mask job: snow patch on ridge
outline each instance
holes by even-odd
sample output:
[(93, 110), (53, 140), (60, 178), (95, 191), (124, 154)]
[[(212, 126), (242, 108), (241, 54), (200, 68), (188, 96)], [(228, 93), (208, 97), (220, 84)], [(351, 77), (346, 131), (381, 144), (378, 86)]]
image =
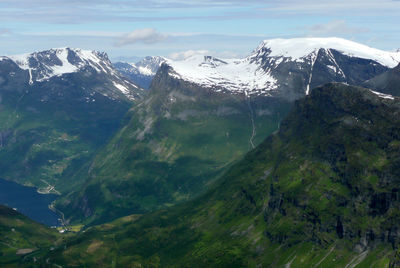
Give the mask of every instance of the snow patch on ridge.
[(371, 90), (370, 91), (375, 94), (379, 97), (381, 98), (394, 100), (395, 98), (391, 95), (378, 92)]
[(172, 67), (174, 71), (169, 74), (176, 78), (186, 80), (200, 85), (207, 88), (213, 88), (217, 91), (221, 91), (221, 89), (226, 89), (235, 93), (247, 93), (252, 94), (255, 90), (262, 91), (268, 91), (277, 88), (277, 81), (269, 72), (265, 72), (257, 63), (253, 63), (248, 59), (226, 59), (222, 60), (208, 56), (196, 55), (184, 60), (179, 61), (167, 60), (166, 63)]
[(312, 83), (312, 76), (315, 63), (318, 56), (318, 53), (315, 49), (314, 52), (310, 54), (311, 58), (311, 67), (310, 74), (308, 82), (306, 89), (306, 95), (309, 95), (310, 87), (311, 81)]
[(72, 73), (77, 71), (78, 69), (79, 68), (71, 64), (68, 60), (68, 53), (67, 49), (63, 49), (61, 50), (57, 50), (57, 55), (58, 59), (60, 59), (62, 63), (61, 65), (55, 65), (51, 67), (53, 76), (59, 76), (66, 73)]
[(139, 66), (138, 68), (139, 72), (140, 73), (144, 75), (150, 76), (154, 76), (155, 74), (151, 69), (147, 67), (143, 67)]
[(119, 89), (122, 93), (126, 95), (130, 93), (129, 89), (126, 87), (113, 81), (114, 86)]
[(128, 63), (132, 68), (131, 72), (135, 72), (135, 71), (139, 74), (146, 76), (155, 76), (158, 69), (161, 65), (161, 64), (165, 62), (165, 58), (158, 56), (150, 56), (146, 57), (140, 61), (135, 63)]

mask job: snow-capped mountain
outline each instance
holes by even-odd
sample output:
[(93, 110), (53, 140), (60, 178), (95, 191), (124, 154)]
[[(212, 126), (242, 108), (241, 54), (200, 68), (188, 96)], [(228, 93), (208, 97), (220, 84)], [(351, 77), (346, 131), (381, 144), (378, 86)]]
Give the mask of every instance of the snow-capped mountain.
[(397, 65), (400, 61), (400, 52), (389, 52), (373, 48), (351, 41), (339, 38), (297, 38), (293, 39), (275, 39), (263, 41), (248, 57), (241, 59), (219, 59), (209, 56), (194, 56), (182, 61), (165, 60), (169, 68), (169, 75), (174, 78), (183, 80), (206, 88), (210, 88), (218, 92), (227, 92), (237, 94), (274, 96), (278, 95), (288, 99), (295, 99), (309, 92), (312, 87), (329, 82), (343, 82), (351, 84), (359, 84)]
[(137, 98), (141, 89), (117, 72), (112, 65), (106, 53), (72, 48), (58, 48), (44, 51), (18, 55), (4, 56), (0, 58), (1, 61), (12, 61), (21, 69), (27, 72), (29, 76), (28, 85), (48, 81), (51, 79), (62, 77), (67, 74), (77, 73), (82, 72), (89, 76), (89, 73), (106, 76), (109, 80), (106, 86), (109, 90), (103, 90), (102, 94), (115, 97), (112, 91), (117, 90), (129, 99), (133, 100)]
[(44, 191), (51, 185), (54, 191), (62, 192), (75, 183), (71, 183), (71, 174), (83, 167), (88, 159), (111, 138), (120, 126), (122, 120), (135, 101), (142, 98), (144, 91), (115, 70), (105, 53), (67, 48), (62, 48), (16, 56), (0, 57), (0, 101), (1, 107), (0, 126), (0, 177), (35, 186)]
[(156, 74), (159, 68), (164, 61), (165, 63), (165, 58), (157, 56), (149, 56), (136, 63), (116, 62), (114, 66), (120, 73), (124, 75), (128, 78), (133, 82), (143, 88), (149, 88), (150, 85), (153, 78)]

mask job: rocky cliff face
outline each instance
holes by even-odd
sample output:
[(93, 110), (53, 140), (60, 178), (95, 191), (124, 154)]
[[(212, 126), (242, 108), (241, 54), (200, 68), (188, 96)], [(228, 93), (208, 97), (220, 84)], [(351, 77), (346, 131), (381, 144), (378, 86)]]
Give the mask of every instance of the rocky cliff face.
[[(270, 239), (281, 242), (292, 239), (300, 229), (283, 231), (271, 226), (278, 221), (289, 218), (303, 228), (302, 232), (309, 234), (308, 239), (320, 244), (325, 243), (321, 235), (325, 233), (335, 234), (338, 238), (353, 241), (358, 249), (364, 250), (378, 243), (388, 243), (395, 247), (399, 244), (397, 212), (400, 204), (398, 197), (399, 186), (398, 171), (399, 160), (397, 147), (400, 136), (399, 100), (389, 96), (378, 95), (365, 89), (350, 87), (338, 84), (333, 84), (314, 89), (310, 97), (296, 104), (293, 112), (281, 125), (279, 133), (280, 141), (287, 146), (287, 150), (282, 150), (280, 156), (281, 165), (275, 167), (275, 178), (270, 187), (270, 199), (264, 213), (264, 218), (269, 227), (266, 232)], [(288, 164), (292, 171), (282, 169), (283, 162)]]

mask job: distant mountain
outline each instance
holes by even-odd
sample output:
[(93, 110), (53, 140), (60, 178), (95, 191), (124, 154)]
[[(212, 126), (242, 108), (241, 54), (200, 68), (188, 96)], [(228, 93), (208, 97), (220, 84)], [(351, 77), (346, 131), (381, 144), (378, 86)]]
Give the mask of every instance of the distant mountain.
[(0, 57), (0, 177), (21, 183), (39, 187), (43, 192), (49, 191), (55, 193), (60, 193), (71, 187), (76, 183), (70, 180), (72, 174), (79, 170), (100, 146), (104, 144), (119, 127), (121, 121), (133, 102), (142, 98), (144, 91), (117, 72), (112, 66), (105, 53), (68, 48), (62, 48), (16, 56)]
[(48, 262), (60, 265), (78, 266), (85, 265), (118, 266), (205, 267), (399, 267), (398, 246), (400, 242), (399, 229), (400, 147), (400, 99), (387, 95), (378, 94), (364, 88), (355, 87), (340, 83), (333, 83), (311, 90), (308, 96), (296, 102), (293, 109), (282, 123), (279, 130), (268, 138), (231, 168), (207, 194), (183, 205), (142, 216), (134, 215), (90, 229), (68, 242), (68, 249), (61, 246), (48, 254)]
[(357, 85), (399, 64), (400, 60), (400, 51), (390, 52), (376, 49), (351, 41), (339, 38), (296, 38), (292, 39), (273, 39), (263, 41), (248, 57), (240, 59), (221, 59), (211, 56), (195, 55), (183, 60), (177, 61), (160, 57), (148, 57), (136, 63), (118, 62), (114, 64), (117, 70), (137, 84), (144, 88), (149, 88), (151, 82), (161, 64), (165, 63), (172, 68), (170, 75), (202, 87), (211, 88), (218, 92), (225, 91), (235, 94), (250, 94), (255, 95), (278, 96), (293, 100), (298, 98), (309, 92), (310, 88), (329, 82), (342, 82)]
[[(87, 75), (96, 74), (107, 75), (110, 83), (107, 89), (98, 89), (101, 94), (114, 98), (118, 98), (121, 93), (126, 97), (133, 100), (140, 95), (140, 88), (128, 80), (121, 76), (116, 72), (106, 54), (102, 52), (68, 48), (60, 48), (58, 49), (52, 49), (45, 51), (19, 55), (15, 55), (7, 57), (0, 57), (0, 61), (10, 63), (11, 61), (18, 65), (19, 68), (25, 71), (29, 74), (29, 85), (40, 82), (48, 81), (54, 77), (61, 77), (62, 75), (88, 71)], [(11, 72), (9, 76), (14, 76)]]
[(363, 83), (363, 86), (370, 88), (371, 88), (380, 92), (397, 96), (400, 96), (400, 63), (398, 66), (383, 73)]
[(143, 59), (136, 63), (118, 62), (114, 63), (114, 67), (122, 74), (128, 78), (133, 82), (143, 88), (148, 89), (150, 86), (152, 79), (153, 79), (162, 63), (166, 61), (164, 58), (156, 56), (150, 56)]
[(143, 59), (145, 57), (135, 56), (119, 56), (111, 58), (111, 61), (114, 62), (137, 62)]
[(277, 96), (291, 100), (297, 99), (309, 93), (311, 88), (329, 82), (342, 82), (354, 85), (358, 85), (367, 80), (397, 65), (400, 61), (400, 52), (388, 52), (372, 48), (350, 41), (338, 38), (298, 38), (294, 39), (279, 39), (265, 40), (247, 57), (243, 59), (219, 59), (209, 56), (194, 56), (182, 61), (167, 60), (166, 64), (171, 67), (170, 76), (190, 82), (206, 88), (212, 89), (217, 92), (229, 92), (233, 94), (240, 94), (272, 96)]

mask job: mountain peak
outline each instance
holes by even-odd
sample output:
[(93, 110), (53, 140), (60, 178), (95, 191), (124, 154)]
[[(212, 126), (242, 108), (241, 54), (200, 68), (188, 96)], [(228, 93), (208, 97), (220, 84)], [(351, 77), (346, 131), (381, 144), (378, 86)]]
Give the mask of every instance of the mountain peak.
[(336, 50), (344, 54), (355, 57), (374, 60), (383, 65), (391, 68), (395, 67), (400, 61), (400, 52), (393, 52), (385, 51), (374, 48), (352, 41), (341, 38), (333, 37), (327, 38), (302, 38), (280, 39), (274, 39), (264, 40), (252, 53), (249, 58), (253, 58), (262, 56), (277, 57), (287, 57), (299, 61), (311, 54), (317, 52), (321, 49), (330, 50)]
[(138, 69), (139, 73), (143, 75), (154, 76), (162, 63), (165, 62), (165, 58), (158, 56), (148, 56), (146, 57), (140, 61), (133, 64), (132, 65)]
[[(86, 50), (78, 48), (63, 47), (59, 48), (53, 48), (42, 51), (17, 55), (7, 56), (0, 57), (0, 61), (9, 61), (3, 64), (10, 64), (24, 73), (25, 82), (31, 85), (44, 82), (60, 76), (63, 81), (64, 79), (63, 75), (77, 73), (87, 78), (91, 77), (92, 84), (94, 84), (94, 80), (106, 81), (107, 86), (99, 87), (94, 91), (98, 90), (104, 96), (115, 99), (121, 98), (125, 100), (125, 97), (131, 100), (135, 100), (141, 95), (142, 89), (118, 73), (114, 68), (106, 53), (93, 50)], [(12, 76), (11, 71), (6, 71), (8, 75)], [(10, 70), (10, 67), (4, 70)]]
[(89, 67), (93, 68), (96, 72), (100, 73), (101, 72), (112, 73), (111, 63), (106, 53), (102, 52), (86, 50), (75, 48), (64, 47), (60, 48), (54, 48), (47, 50), (36, 52), (10, 56), (6, 57), (13, 61), (22, 69), (29, 70), (30, 78), (30, 84), (47, 80), (55, 76), (60, 76), (64, 74), (76, 72), (84, 68)]

